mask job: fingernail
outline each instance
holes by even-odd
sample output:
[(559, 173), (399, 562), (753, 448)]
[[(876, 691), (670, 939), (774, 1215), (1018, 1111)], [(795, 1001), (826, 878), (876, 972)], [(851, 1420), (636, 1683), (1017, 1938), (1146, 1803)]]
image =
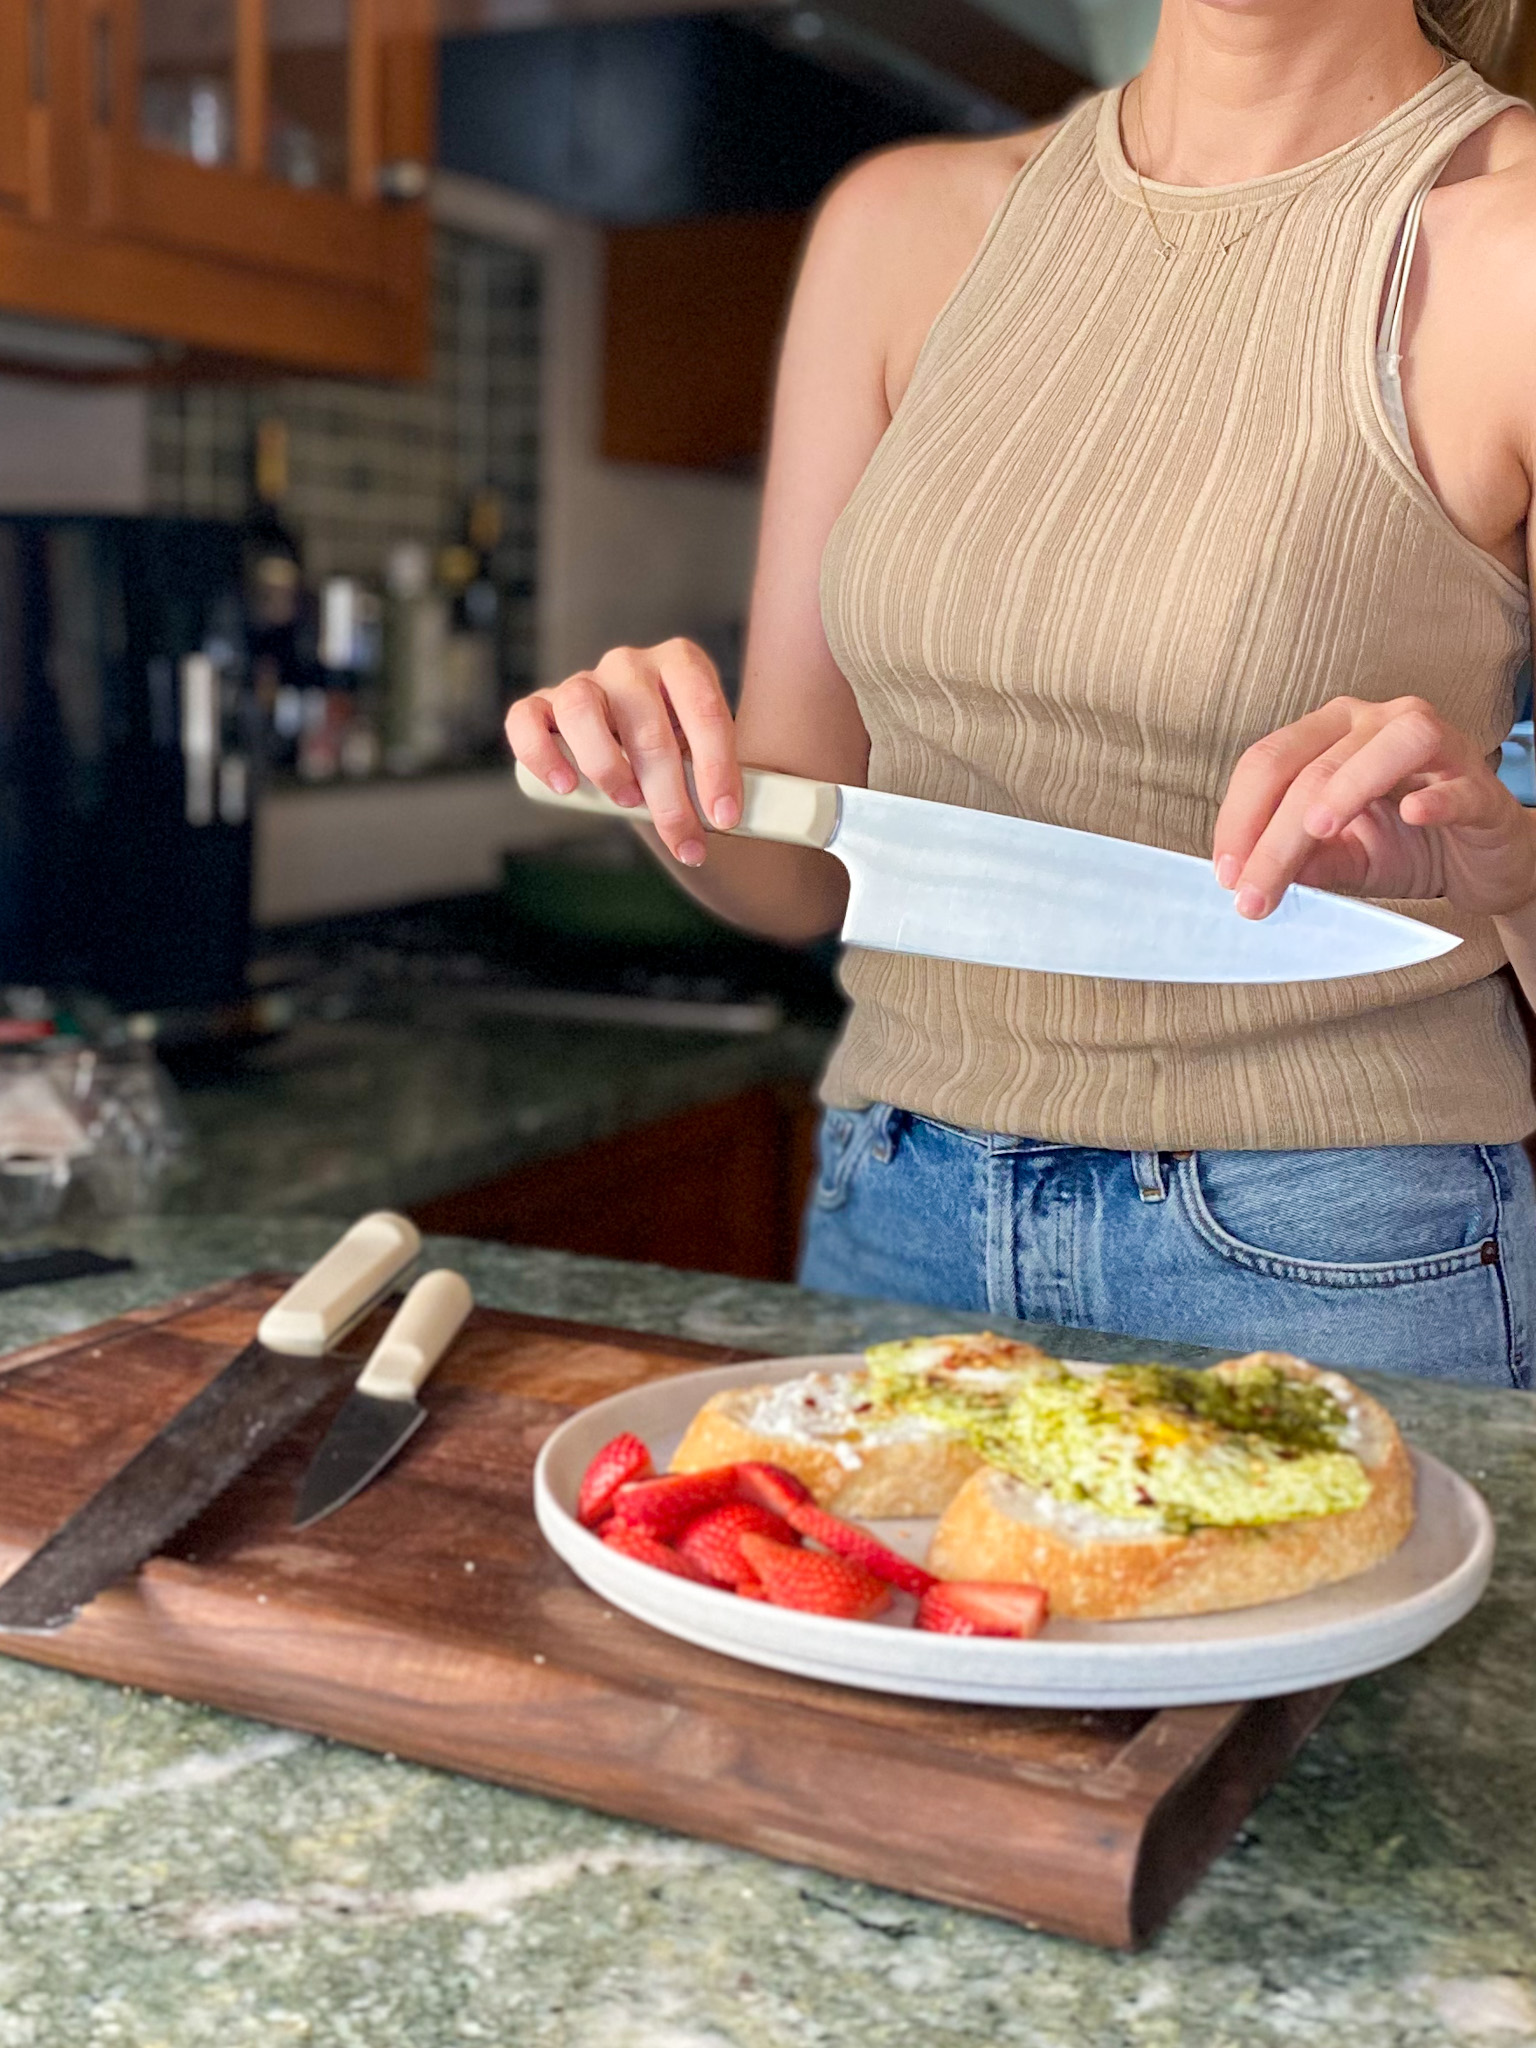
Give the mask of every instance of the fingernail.
[(1322, 806), (1314, 806), (1305, 816), (1303, 821), (1304, 829), (1311, 837), (1321, 839), (1331, 837), (1337, 829), (1337, 821), (1331, 812)]
[(629, 808), (637, 807), (643, 802), (642, 793), (638, 785), (633, 783), (616, 794), (613, 800), (622, 807)]
[(682, 843), (677, 850), (677, 858), (683, 864), (693, 868), (701, 867), (705, 858), (705, 850), (702, 844), (695, 840), (689, 840)]
[(1220, 857), (1215, 864), (1215, 875), (1220, 887), (1229, 890), (1234, 888), (1241, 871), (1240, 864), (1236, 858), (1229, 854)]
[(733, 829), (739, 821), (741, 813), (739, 805), (734, 797), (724, 796), (717, 800), (713, 807), (713, 820), (718, 829), (725, 831)]
[(1266, 909), (1266, 900), (1261, 891), (1249, 886), (1238, 893), (1235, 904), (1238, 914), (1248, 919), (1259, 919), (1264, 916)]
[(557, 768), (550, 776), (550, 786), (556, 793), (563, 796), (571, 793), (576, 788), (577, 778), (569, 768)]

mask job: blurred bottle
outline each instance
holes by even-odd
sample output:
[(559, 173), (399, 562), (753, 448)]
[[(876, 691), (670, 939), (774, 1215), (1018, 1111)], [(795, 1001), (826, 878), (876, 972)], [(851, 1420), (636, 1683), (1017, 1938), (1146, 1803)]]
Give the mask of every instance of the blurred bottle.
[(446, 652), (450, 625), (450, 606), (442, 593), (433, 586), (431, 557), (427, 548), (418, 541), (401, 541), (391, 549), (386, 563), (383, 660), (383, 741), (385, 766), (394, 774), (412, 774), (447, 762), (452, 750), (452, 726), (448, 701)]
[(305, 590), (301, 550), (281, 511), (289, 490), (289, 437), (286, 421), (271, 415), (257, 423), (252, 442), (250, 496), (242, 528), (242, 578), (252, 682), (258, 714), (270, 738), (270, 752), (277, 765), (291, 767), (296, 763), (302, 721), (303, 664), (299, 642)]
[(378, 593), (359, 577), (338, 575), (327, 578), (320, 593), (317, 676), (305, 695), (305, 709), (299, 745), (298, 769), (303, 780), (324, 781), (340, 775), (359, 780), (378, 772), (382, 754), (379, 726), (382, 661), (382, 607)]
[(468, 507), (464, 540), (441, 551), (438, 577), (450, 604), (446, 689), (452, 733), (452, 750), (457, 758), (471, 759), (495, 742), (500, 724), (502, 696), (500, 662), (502, 600), (492, 563), (505, 530), (505, 503), (499, 492), (487, 487), (476, 492)]

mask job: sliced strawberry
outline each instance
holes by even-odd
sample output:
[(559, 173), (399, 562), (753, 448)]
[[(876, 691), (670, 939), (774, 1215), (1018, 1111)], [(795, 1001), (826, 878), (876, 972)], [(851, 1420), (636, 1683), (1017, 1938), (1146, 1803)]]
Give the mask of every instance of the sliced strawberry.
[(645, 1479), (622, 1485), (612, 1499), (613, 1517), (626, 1526), (640, 1529), (662, 1541), (669, 1541), (701, 1515), (735, 1496), (734, 1468), (724, 1467), (713, 1470)]
[(780, 1516), (754, 1502), (736, 1500), (710, 1510), (689, 1524), (675, 1543), (680, 1553), (714, 1582), (734, 1587), (741, 1579), (755, 1576), (740, 1552), (740, 1538), (746, 1534), (758, 1534), (795, 1547), (800, 1542), (794, 1529)]
[(922, 1597), (917, 1618), (918, 1629), (955, 1635), (1026, 1638), (1037, 1635), (1048, 1617), (1048, 1595), (1039, 1586), (1004, 1583), (937, 1581)]
[(840, 1558), (800, 1548), (792, 1549), (766, 1536), (747, 1534), (740, 1539), (742, 1553), (760, 1580), (770, 1603), (810, 1613), (852, 1619), (870, 1619), (890, 1605), (890, 1589), (884, 1582), (857, 1565)]
[(737, 1493), (743, 1498), (757, 1503), (788, 1519), (791, 1506), (815, 1500), (809, 1489), (795, 1474), (770, 1463), (749, 1460), (734, 1467)]
[(711, 1583), (692, 1564), (669, 1546), (642, 1530), (631, 1528), (610, 1519), (601, 1532), (603, 1543), (621, 1554), (665, 1572), (703, 1584)]
[(766, 1603), (769, 1597), (761, 1581), (753, 1576), (737, 1582), (733, 1589), (739, 1597)]
[(880, 1543), (870, 1532), (829, 1513), (812, 1502), (802, 1502), (787, 1509), (787, 1519), (795, 1530), (841, 1557), (855, 1563), (881, 1579), (920, 1598), (937, 1582), (934, 1575)]
[(603, 1446), (590, 1462), (581, 1483), (577, 1505), (578, 1519), (588, 1528), (595, 1527), (611, 1509), (614, 1496), (621, 1485), (651, 1477), (654, 1469), (648, 1448), (637, 1436), (626, 1432)]

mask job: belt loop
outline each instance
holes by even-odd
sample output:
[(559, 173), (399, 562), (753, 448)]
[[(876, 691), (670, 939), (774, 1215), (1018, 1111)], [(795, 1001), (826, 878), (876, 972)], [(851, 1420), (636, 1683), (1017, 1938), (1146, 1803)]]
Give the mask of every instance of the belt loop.
[(1167, 1188), (1163, 1170), (1162, 1155), (1155, 1151), (1135, 1151), (1129, 1155), (1138, 1192), (1143, 1202), (1160, 1202), (1167, 1198)]

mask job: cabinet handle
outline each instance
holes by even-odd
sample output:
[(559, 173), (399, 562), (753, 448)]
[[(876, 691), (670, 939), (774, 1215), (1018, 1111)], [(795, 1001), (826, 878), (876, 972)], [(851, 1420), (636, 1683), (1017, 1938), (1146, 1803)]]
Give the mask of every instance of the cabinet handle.
[(405, 158), (381, 164), (377, 173), (377, 189), (381, 198), (392, 201), (405, 202), (418, 200), (427, 193), (430, 175), (427, 165), (418, 160)]

